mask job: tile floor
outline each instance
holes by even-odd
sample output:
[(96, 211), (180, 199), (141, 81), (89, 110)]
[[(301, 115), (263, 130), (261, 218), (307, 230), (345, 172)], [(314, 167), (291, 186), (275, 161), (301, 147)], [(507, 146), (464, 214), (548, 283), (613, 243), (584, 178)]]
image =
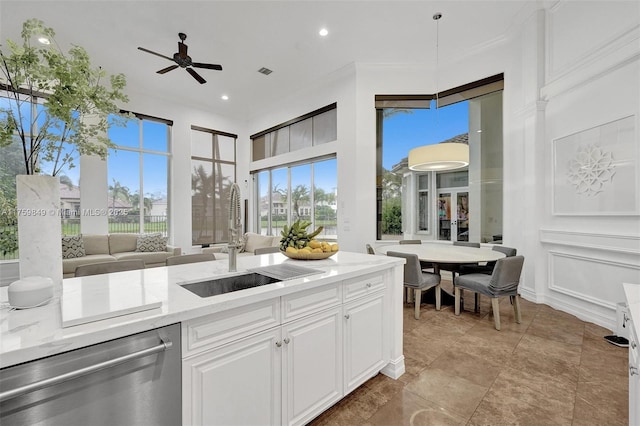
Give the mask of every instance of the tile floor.
[(502, 331), (495, 331), (489, 300), (483, 297), (479, 315), (473, 312), (473, 302), (468, 302), (465, 311), (456, 318), (450, 305), (437, 312), (433, 305), (422, 304), (420, 320), (414, 320), (412, 306), (404, 305), (404, 349), (406, 373), (396, 381), (379, 374), (309, 424), (314, 426), (435, 425), (626, 425), (628, 421), (628, 402), (627, 349), (613, 346), (603, 339), (610, 331), (545, 305), (538, 305), (522, 299), (522, 323), (517, 325), (508, 298), (503, 298), (500, 305)]

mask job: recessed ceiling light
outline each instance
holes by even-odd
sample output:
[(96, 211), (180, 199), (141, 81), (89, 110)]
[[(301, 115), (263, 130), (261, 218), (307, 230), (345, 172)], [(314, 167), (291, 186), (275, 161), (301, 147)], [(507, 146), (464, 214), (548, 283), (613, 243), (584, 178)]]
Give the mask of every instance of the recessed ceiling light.
[(328, 34), (328, 30), (325, 28), (323, 28), (319, 30), (319, 35), (323, 37), (327, 36)]
[(476, 131), (477, 133), (481, 133), (483, 131), (481, 129)]
[(221, 98), (223, 100), (227, 100), (229, 99), (228, 95), (222, 95)]
[(38, 40), (41, 44), (48, 45), (51, 43), (49, 39), (45, 37), (39, 37)]

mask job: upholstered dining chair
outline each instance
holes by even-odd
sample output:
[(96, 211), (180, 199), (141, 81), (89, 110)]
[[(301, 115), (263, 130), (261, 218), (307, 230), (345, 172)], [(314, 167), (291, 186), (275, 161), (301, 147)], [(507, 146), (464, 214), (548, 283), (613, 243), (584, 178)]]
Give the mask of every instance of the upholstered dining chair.
[[(458, 271), (457, 271), (459, 275), (464, 275), (474, 273), (482, 273), (487, 275), (491, 275), (495, 266), (496, 262), (492, 261), (493, 262), (488, 262), (484, 265), (472, 264), (465, 265), (461, 265)], [(517, 249), (509, 247), (498, 245), (494, 245), (491, 250), (498, 251), (504, 253), (507, 257), (511, 257), (517, 255)], [(479, 312), (480, 298), (480, 293), (475, 293), (475, 312)]]
[(469, 290), (490, 297), (492, 302), (492, 309), (494, 317), (494, 322), (496, 330), (500, 330), (499, 298), (505, 296), (510, 296), (513, 304), (516, 322), (521, 323), (521, 316), (518, 292), (518, 287), (524, 260), (524, 256), (513, 256), (499, 259), (496, 264), (491, 275), (479, 273), (463, 275), (459, 276), (456, 280), (455, 293), (455, 315), (460, 315), (460, 299), (462, 289)]
[(374, 255), (376, 254), (374, 249), (373, 248), (370, 244), (366, 244), (366, 250), (368, 254)]
[(388, 251), (387, 256), (403, 258), (407, 261), (404, 266), (404, 285), (409, 291), (413, 290), (414, 304), (415, 302), (414, 319), (420, 319), (420, 308), (422, 291), (435, 287), (436, 310), (440, 310), (441, 304), (441, 288), (440, 283), (441, 279), (440, 275), (422, 271), (419, 260), (417, 255), (390, 251)]
[(272, 253), (277, 253), (281, 252), (279, 246), (275, 246), (273, 247), (265, 247), (257, 248), (254, 250), (254, 254), (256, 255)]
[(145, 264), (143, 260), (139, 259), (133, 259), (129, 260), (122, 260), (88, 264), (77, 266), (73, 275), (76, 277), (80, 277), (101, 274), (141, 269), (145, 269)]
[(170, 266), (174, 265), (194, 263), (207, 261), (211, 261), (215, 260), (214, 254), (210, 253), (197, 253), (195, 254), (188, 254), (168, 257), (166, 260), (166, 266)]
[[(459, 273), (463, 265), (464, 264), (441, 264), (439, 269), (451, 272), (452, 276), (452, 280), (455, 286), (456, 273)], [(477, 248), (481, 247), (480, 243), (460, 241), (454, 241), (453, 244), (455, 246), (461, 246)]]
[[(493, 262), (487, 262), (486, 265), (462, 265), (459, 271), (459, 274), (479, 273), (483, 273), (489, 275), (492, 273), (496, 262), (492, 261)], [(504, 253), (507, 257), (511, 257), (517, 255), (517, 249), (500, 245), (494, 245), (492, 248), (493, 251), (498, 251)]]
[[(422, 244), (422, 240), (416, 239), (408, 239), (404, 240), (399, 240), (399, 244), (401, 245), (408, 244)], [(422, 270), (429, 270), (434, 268), (433, 263), (430, 262), (420, 261), (420, 263)]]

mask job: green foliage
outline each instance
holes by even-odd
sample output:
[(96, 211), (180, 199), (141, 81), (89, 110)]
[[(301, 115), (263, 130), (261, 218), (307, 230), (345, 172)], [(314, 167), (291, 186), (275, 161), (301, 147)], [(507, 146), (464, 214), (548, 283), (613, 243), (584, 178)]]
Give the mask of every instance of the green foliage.
[(401, 199), (393, 199), (385, 202), (382, 208), (382, 234), (393, 235), (398, 235), (402, 233), (402, 222)]
[(0, 252), (3, 257), (18, 250), (17, 224), (17, 214), (15, 197), (11, 198), (5, 197), (4, 193), (0, 191)]
[[(55, 176), (64, 169), (73, 167), (73, 160), (76, 154), (98, 155), (105, 160), (109, 149), (115, 147), (106, 135), (111, 124), (123, 124), (126, 116), (120, 112), (117, 102), (127, 102), (129, 98), (124, 93), (126, 82), (125, 76), (121, 74), (108, 76), (100, 67), (92, 68), (87, 52), (80, 46), (72, 46), (66, 54), (57, 47), (54, 30), (45, 26), (41, 20), (31, 19), (24, 22), (21, 35), (22, 44), (7, 39), (8, 53), (0, 49), (0, 71), (6, 84), (3, 89), (10, 105), (0, 109), (0, 147), (7, 147), (17, 136), (22, 144), (23, 166), (21, 173), (36, 174), (40, 172), (38, 166), (40, 161), (50, 162), (52, 166), (51, 174)], [(32, 39), (44, 35), (52, 41), (49, 46), (32, 45)], [(39, 107), (36, 114), (30, 114), (39, 98), (44, 99), (44, 108)], [(108, 119), (110, 115), (120, 118), (110, 123)], [(73, 149), (63, 149), (69, 144)]]

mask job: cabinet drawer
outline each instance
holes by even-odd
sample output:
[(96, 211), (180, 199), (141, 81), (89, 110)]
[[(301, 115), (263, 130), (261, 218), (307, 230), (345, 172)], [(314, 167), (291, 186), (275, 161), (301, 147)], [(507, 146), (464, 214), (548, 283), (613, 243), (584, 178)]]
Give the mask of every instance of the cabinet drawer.
[(269, 300), (209, 315), (182, 323), (183, 347), (183, 358), (203, 351), (207, 349), (225, 344), (270, 328), (280, 324), (280, 306), (279, 297)]
[(377, 275), (374, 274), (366, 276), (344, 281), (344, 300), (350, 300), (385, 289), (385, 284), (383, 276), (380, 274)]
[(339, 281), (335, 283), (329, 284), (313, 289), (288, 295), (282, 297), (282, 322), (286, 322), (306, 316), (343, 303), (342, 302), (341, 286)]

